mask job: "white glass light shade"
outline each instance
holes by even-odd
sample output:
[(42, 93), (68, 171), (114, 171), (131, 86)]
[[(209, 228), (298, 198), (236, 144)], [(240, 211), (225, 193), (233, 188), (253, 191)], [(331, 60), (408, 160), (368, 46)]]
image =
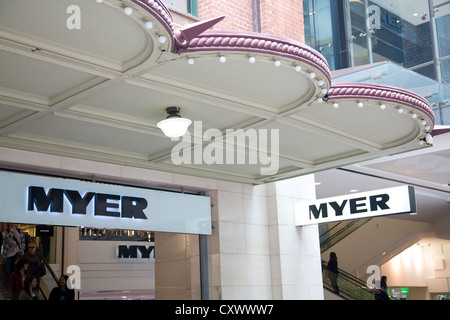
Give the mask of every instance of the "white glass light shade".
[(182, 136), (186, 133), (189, 126), (189, 125), (193, 122), (189, 119), (178, 117), (170, 117), (170, 118), (160, 121), (157, 125), (163, 132), (167, 137), (173, 138), (177, 138)]

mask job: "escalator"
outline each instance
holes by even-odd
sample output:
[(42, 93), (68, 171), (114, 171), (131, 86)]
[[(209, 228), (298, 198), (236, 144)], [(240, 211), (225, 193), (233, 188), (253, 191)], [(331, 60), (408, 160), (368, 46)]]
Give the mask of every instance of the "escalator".
[(42, 257), (43, 263), (44, 261), (46, 271), (46, 275), (41, 278), (40, 287), (40, 294), (42, 298), (42, 299), (47, 300), (49, 299), (50, 293), (53, 288), (58, 286), (58, 280), (59, 280), (57, 276), (46, 259)]
[(321, 226), (322, 230), (320, 233), (320, 247), (322, 253), (327, 250), (334, 245), (365, 224), (372, 219), (358, 219), (356, 220), (352, 220), (340, 222), (335, 224), (330, 228), (328, 228), (328, 225), (323, 225), (327, 228), (323, 231), (323, 226)]
[(335, 293), (341, 297), (346, 300), (374, 300), (374, 295), (367, 287), (365, 282), (350, 274), (340, 269), (339, 270), (339, 275), (337, 280), (339, 291), (339, 293), (334, 292), (334, 289), (327, 274), (326, 262), (322, 259), (322, 269), (323, 283), (324, 289), (328, 290)]
[[(40, 282), (39, 291), (40, 299), (45, 300), (49, 300), (50, 293), (53, 288), (58, 286), (58, 278), (48, 262), (45, 258), (41, 257), (41, 258), (45, 265), (46, 274), (41, 278)], [(8, 283), (6, 282), (6, 278), (4, 274), (3, 270), (0, 270), (0, 300), (8, 300), (10, 299), (7, 292), (8, 288)], [(4, 267), (1, 265), (0, 263), (0, 267)]]
[[(339, 274), (337, 282), (339, 289), (339, 293), (336, 293), (327, 274), (326, 262), (322, 259), (322, 272), (324, 289), (328, 290), (337, 294), (342, 298), (346, 300), (374, 300), (374, 295), (367, 287), (365, 282), (339, 268)], [(320, 245), (322, 253), (369, 221), (371, 219), (359, 219), (357, 220), (345, 221), (335, 224), (330, 228), (326, 225), (326, 230), (322, 225), (322, 230), (320, 234)]]

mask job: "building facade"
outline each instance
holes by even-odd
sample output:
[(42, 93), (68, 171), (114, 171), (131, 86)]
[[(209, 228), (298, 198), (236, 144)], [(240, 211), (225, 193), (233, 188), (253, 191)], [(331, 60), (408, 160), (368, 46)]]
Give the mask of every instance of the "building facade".
[[(449, 110), (450, 52), (449, 32), (450, 16), (450, 4), (445, 1), (436, 0), (430, 1), (409, 1), (407, 7), (402, 0), (382, 1), (325, 1), (303, 0), (306, 43), (321, 52), (328, 59), (331, 69), (335, 70), (373, 64), (387, 61), (434, 80), (443, 85), (443, 91), (433, 103), (433, 108), (438, 116), (438, 124), (447, 126), (450, 122)], [(409, 88), (416, 90), (420, 88), (420, 84), (415, 84)], [(408, 85), (402, 84), (402, 88)]]
[[(324, 299), (318, 225), (298, 227), (295, 220), (295, 202), (316, 199), (314, 172), (383, 155), (429, 147), (434, 115), (427, 101), (415, 93), (380, 85), (339, 84), (332, 87), (328, 64), (321, 54), (302, 44), (309, 41), (304, 1), (197, 1), (83, 0), (77, 10), (69, 1), (56, 3), (49, 0), (41, 3), (21, 1), (2, 4), (0, 20), (5, 31), (2, 35), (2, 90), (0, 165), (2, 170), (24, 180), (38, 176), (80, 182), (89, 182), (89, 186), (110, 185), (206, 197), (210, 199), (210, 230), (196, 234), (185, 231), (147, 230), (81, 225), (43, 220), (46, 224), (55, 225), (54, 236), (44, 241), (50, 249), (48, 255), (56, 270), (66, 274), (69, 266), (79, 266), (81, 274), (80, 299), (98, 298), (109, 293), (116, 298), (129, 296), (159, 299)], [(170, 162), (174, 143), (156, 127), (163, 116), (161, 107), (183, 104), (182, 114), (201, 118), (214, 135), (229, 128), (280, 130), (282, 166), (278, 176), (265, 176), (252, 166), (234, 166), (229, 172), (219, 163), (210, 166), (200, 163), (200, 172), (193, 166), (177, 166)], [(102, 217), (129, 218), (139, 215), (137, 195), (128, 195), (125, 201), (114, 193), (111, 202), (96, 195)], [(76, 195), (86, 204), (95, 197), (92, 190), (61, 188), (49, 186), (39, 197), (46, 203), (40, 215), (48, 219), (51, 201), (58, 195), (73, 206)], [(125, 215), (117, 210), (125, 204), (136, 210)], [(19, 222), (4, 212), (4, 222), (27, 223), (26, 218)], [(372, 124), (366, 119), (375, 119), (385, 127)], [(27, 208), (35, 208), (37, 196)], [(185, 223), (181, 218), (169, 226)]]

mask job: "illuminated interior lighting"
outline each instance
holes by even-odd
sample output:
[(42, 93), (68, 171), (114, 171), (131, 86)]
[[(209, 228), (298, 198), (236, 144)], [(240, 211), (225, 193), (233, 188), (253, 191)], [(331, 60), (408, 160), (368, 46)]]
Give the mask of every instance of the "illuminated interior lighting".
[(191, 119), (183, 118), (179, 115), (180, 111), (180, 107), (169, 107), (165, 109), (169, 116), (164, 120), (160, 121), (157, 125), (163, 132), (167, 137), (173, 138), (177, 138), (182, 136), (186, 133), (189, 126), (192, 122)]

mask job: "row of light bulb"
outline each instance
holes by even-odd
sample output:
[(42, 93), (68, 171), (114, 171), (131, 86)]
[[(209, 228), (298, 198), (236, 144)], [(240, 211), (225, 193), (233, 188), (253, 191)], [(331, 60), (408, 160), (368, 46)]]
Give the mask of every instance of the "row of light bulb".
[[(130, 15), (133, 13), (133, 9), (130, 7), (124, 7), (123, 10), (125, 14), (129, 16)], [(167, 38), (165, 36), (161, 35), (157, 37), (159, 38), (158, 39), (159, 43), (164, 44), (167, 40)], [(153, 22), (149, 21), (145, 21), (144, 25), (149, 30), (153, 28)], [(103, 0), (96, 0), (97, 3), (103, 3)]]
[[(219, 55), (219, 60), (221, 63), (225, 63), (227, 60), (226, 56), (222, 55), (220, 57)], [(248, 60), (249, 60), (249, 63), (253, 64), (256, 62), (256, 58), (254, 56), (250, 56)], [(195, 63), (195, 59), (191, 57), (187, 59), (187, 63), (191, 65)], [(281, 61), (279, 60), (274, 60), (274, 66), (276, 67), (280, 67), (281, 65)], [(296, 72), (300, 72), (302, 69), (303, 68), (299, 65), (296, 65), (294, 68)], [(317, 73), (311, 72), (310, 75), (311, 78), (315, 78)], [(321, 85), (325, 84), (323, 80), (319, 80), (322, 81)]]
[[(226, 56), (222, 55), (220, 57), (219, 55), (219, 60), (222, 64), (227, 62), (227, 60)], [(195, 64), (195, 59), (191, 57), (190, 57), (188, 58), (187, 59), (187, 63), (191, 65)], [(248, 57), (249, 63), (254, 64), (256, 61), (256, 57), (252, 56)], [(275, 67), (280, 67), (282, 63), (281, 62), (280, 60), (274, 60), (274, 63), (273, 61)], [(310, 79), (315, 79), (318, 75), (314, 72), (310, 72), (309, 75)], [(295, 71), (298, 72), (302, 71), (302, 67), (299, 65), (295, 65), (294, 68)], [(317, 81), (319, 86), (322, 87), (325, 85), (325, 81), (320, 79)], [(325, 90), (327, 93), (328, 91), (327, 89), (322, 89), (322, 91)]]
[[(432, 130), (430, 129), (432, 128), (428, 125), (426, 120), (422, 119), (420, 123), (421, 123), (422, 126), (424, 126), (426, 131)], [(397, 111), (399, 114), (403, 114), (405, 110), (401, 107), (397, 109)], [(414, 119), (416, 119), (420, 116), (416, 113), (412, 113), (411, 116)], [(339, 103), (336, 102), (332, 104), (334, 108), (337, 109), (339, 108)], [(360, 108), (362, 108), (364, 107), (364, 103), (362, 102), (358, 102), (357, 106)], [(379, 106), (381, 110), (385, 110), (386, 109), (386, 105), (384, 104), (382, 104)], [(323, 99), (319, 97), (318, 102), (323, 102)], [(332, 91), (332, 89), (330, 89), (329, 92), (330, 94)]]

